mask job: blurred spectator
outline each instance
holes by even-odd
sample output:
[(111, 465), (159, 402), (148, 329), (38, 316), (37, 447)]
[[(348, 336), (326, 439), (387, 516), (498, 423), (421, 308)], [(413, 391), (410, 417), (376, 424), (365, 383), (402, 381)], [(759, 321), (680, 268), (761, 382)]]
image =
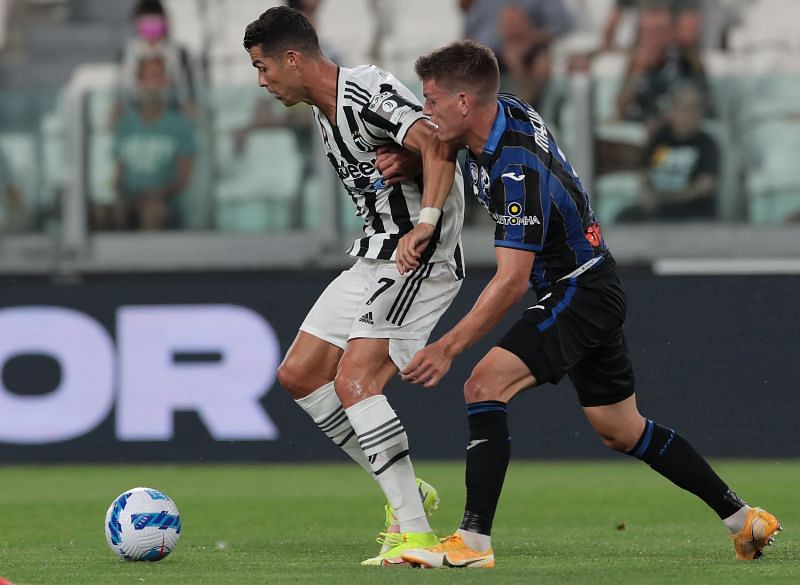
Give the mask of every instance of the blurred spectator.
[(701, 0), (616, 0), (616, 4), (609, 15), (603, 33), (604, 49), (609, 50), (613, 48), (617, 29), (625, 11), (629, 9), (638, 9), (639, 13), (637, 36), (639, 40), (646, 38), (652, 34), (651, 30), (655, 30), (657, 35), (666, 22), (673, 30), (676, 43), (684, 49), (698, 49), (700, 41), (702, 21), (702, 11)]
[(320, 2), (320, 0), (287, 0), (286, 5), (291, 8), (303, 13), (309, 20), (315, 28), (319, 25), (316, 18)]
[(703, 130), (704, 95), (692, 85), (684, 85), (677, 89), (673, 95), (668, 124), (656, 132), (647, 145), (644, 156), (644, 177), (638, 205), (623, 211), (617, 218), (619, 222), (658, 220), (711, 219), (716, 218), (716, 198), (720, 165), (718, 148), (713, 138)]
[(16, 233), (27, 230), (29, 224), (29, 215), (23, 204), (21, 193), (15, 186), (11, 169), (6, 159), (2, 148), (0, 148), (0, 200), (2, 207), (2, 224), (0, 224), (0, 230), (4, 233)]
[(169, 26), (164, 8), (160, 0), (139, 0), (133, 11), (132, 18), (137, 35), (128, 41), (123, 51), (122, 59), (121, 88), (129, 96), (136, 95), (138, 67), (141, 60), (157, 57), (164, 61), (172, 97), (186, 114), (193, 114), (195, 103), (191, 59), (187, 51), (169, 38)]
[[(573, 25), (572, 17), (562, 0), (458, 0), (460, 7), (465, 14), (465, 37), (486, 44), (494, 51), (501, 63), (501, 68), (505, 67), (503, 51), (503, 40), (500, 33), (501, 15), (506, 14), (508, 19), (514, 12), (507, 14), (506, 9), (515, 9), (517, 14), (524, 13), (529, 24), (529, 29), (524, 33), (524, 37), (514, 41), (508, 51), (523, 54), (534, 47), (547, 46), (556, 38), (570, 31)], [(516, 39), (520, 31), (513, 31)]]
[(529, 103), (548, 119), (555, 119), (554, 92), (550, 83), (552, 60), (550, 49), (551, 37), (541, 32), (521, 6), (511, 6), (503, 9), (498, 18), (498, 31), (501, 44), (500, 57), (505, 64), (513, 87), (509, 89)]
[(686, 81), (691, 81), (707, 95), (708, 91), (708, 84), (699, 52), (695, 46), (687, 46), (680, 42), (678, 32), (673, 26), (673, 16), (669, 10), (654, 10), (649, 13), (651, 17), (644, 28), (640, 27), (640, 33), (636, 45), (633, 49), (626, 76), (617, 99), (617, 112), (620, 119), (645, 123), (651, 133), (665, 121), (665, 103), (673, 88)]
[[(128, 108), (117, 125), (114, 136), (114, 156), (116, 160), (116, 185), (117, 196), (110, 219), (113, 226), (124, 229), (154, 230), (181, 227), (180, 196), (190, 180), (196, 146), (192, 122), (180, 111), (168, 107), (166, 93), (168, 82), (165, 62), (159, 58), (149, 58), (140, 62), (138, 74), (138, 93), (137, 106)], [(103, 227), (103, 217), (97, 222)]]

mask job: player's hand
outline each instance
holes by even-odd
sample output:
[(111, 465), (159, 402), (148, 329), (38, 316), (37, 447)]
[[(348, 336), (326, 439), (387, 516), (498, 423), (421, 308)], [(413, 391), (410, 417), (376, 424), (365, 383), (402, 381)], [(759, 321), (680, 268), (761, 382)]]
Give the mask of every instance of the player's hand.
[(433, 388), (444, 376), (449, 370), (451, 366), (453, 358), (445, 351), (443, 346), (438, 341), (418, 351), (414, 356), (407, 366), (401, 373), (402, 379), (407, 382), (419, 384), (426, 388)]
[(419, 260), (422, 253), (426, 248), (432, 237), (435, 227), (427, 223), (420, 223), (409, 232), (402, 236), (398, 243), (396, 251), (396, 264), (400, 274), (404, 274), (408, 271), (416, 269), (419, 265)]
[(386, 145), (378, 148), (376, 152), (376, 167), (383, 177), (385, 185), (391, 185), (412, 180), (422, 172), (422, 164), (421, 157), (397, 145)]

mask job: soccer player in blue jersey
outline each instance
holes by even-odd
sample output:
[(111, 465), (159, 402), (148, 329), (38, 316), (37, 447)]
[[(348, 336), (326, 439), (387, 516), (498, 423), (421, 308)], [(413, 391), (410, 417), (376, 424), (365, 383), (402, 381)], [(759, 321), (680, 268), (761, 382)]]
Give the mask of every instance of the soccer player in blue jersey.
[(718, 514), (732, 535), (738, 559), (756, 559), (781, 526), (771, 513), (747, 506), (683, 437), (673, 430), (644, 417), (637, 411), (633, 372), (622, 327), (627, 303), (615, 266), (582, 184), (538, 113), (516, 96), (498, 93), (498, 66), (491, 49), (471, 41), (460, 41), (419, 58), (415, 70), (423, 82), (425, 112), (438, 127), (438, 139), (467, 148), (466, 169), (476, 196), (494, 219), (497, 271), (469, 312), (445, 336), (417, 352), (403, 372), (403, 379), (431, 388), (446, 374), (454, 357), (488, 333), (531, 287), (539, 298), (479, 362), (464, 387), (470, 431), (466, 468), (467, 499), (461, 528), (437, 546), (402, 553), (406, 562), (429, 567), (493, 567), (495, 562), (489, 536), (511, 453), (506, 404), (520, 391), (569, 375), (588, 420), (606, 446), (641, 460), (680, 487), (698, 496)]

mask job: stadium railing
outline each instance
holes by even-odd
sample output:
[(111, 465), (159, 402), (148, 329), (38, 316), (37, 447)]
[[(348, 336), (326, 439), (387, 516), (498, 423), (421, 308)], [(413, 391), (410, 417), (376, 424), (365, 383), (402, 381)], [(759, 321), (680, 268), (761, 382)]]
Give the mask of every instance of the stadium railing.
[[(257, 88), (223, 87), (201, 92), (201, 106), (195, 120), (198, 147), (193, 182), (185, 194), (185, 230), (144, 233), (94, 230), (89, 219), (90, 203), (113, 198), (110, 117), (115, 98), (109, 89), (90, 88), (53, 95), (3, 91), (0, 95), (0, 151), (6, 163), (0, 167), (0, 190), (10, 183), (20, 195), (26, 211), (26, 222), (14, 226), (9, 220), (9, 201), (4, 193), (0, 213), (3, 233), (0, 248), (0, 274), (60, 273), (337, 267), (347, 263), (343, 253), (360, 230), (360, 222), (322, 151), (315, 126), (297, 126), (297, 120), (309, 119), (307, 112), (288, 113), (263, 100)], [(800, 168), (788, 160), (800, 142), (800, 124), (792, 105), (800, 88), (800, 79), (781, 74), (756, 81), (715, 80), (715, 85), (728, 88), (729, 106), (722, 121), (727, 143), (739, 146), (740, 154), (727, 162), (731, 169), (726, 190), (739, 198), (719, 222), (621, 226), (608, 221), (603, 229), (618, 259), (624, 262), (651, 262), (658, 259), (793, 257), (800, 256), (799, 224), (786, 223), (786, 218), (800, 209)], [(637, 188), (633, 183), (606, 184), (599, 189), (593, 175), (595, 120), (592, 109), (602, 88), (594, 78), (574, 77), (566, 81), (566, 103), (554, 125), (559, 141), (608, 218), (614, 218), (602, 201), (603, 192)], [(481, 213), (469, 213), (464, 233), (465, 248), (471, 265), (493, 264), (494, 256), (488, 231), (492, 223)], [(763, 119), (757, 113), (772, 112), (774, 119)]]

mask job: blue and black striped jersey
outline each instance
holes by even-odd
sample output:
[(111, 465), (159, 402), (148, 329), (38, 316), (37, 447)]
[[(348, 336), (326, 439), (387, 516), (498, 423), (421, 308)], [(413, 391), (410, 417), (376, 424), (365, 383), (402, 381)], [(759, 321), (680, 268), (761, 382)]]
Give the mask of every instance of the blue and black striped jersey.
[(574, 279), (578, 282), (581, 274), (614, 264), (590, 204), (588, 196), (575, 172), (537, 112), (525, 102), (513, 95), (498, 94), (498, 113), (483, 151), (477, 158), (468, 150), (465, 166), (475, 195), (496, 222), (495, 246), (528, 250), (536, 254), (531, 277), (532, 287), (537, 291), (543, 291), (559, 280)]

